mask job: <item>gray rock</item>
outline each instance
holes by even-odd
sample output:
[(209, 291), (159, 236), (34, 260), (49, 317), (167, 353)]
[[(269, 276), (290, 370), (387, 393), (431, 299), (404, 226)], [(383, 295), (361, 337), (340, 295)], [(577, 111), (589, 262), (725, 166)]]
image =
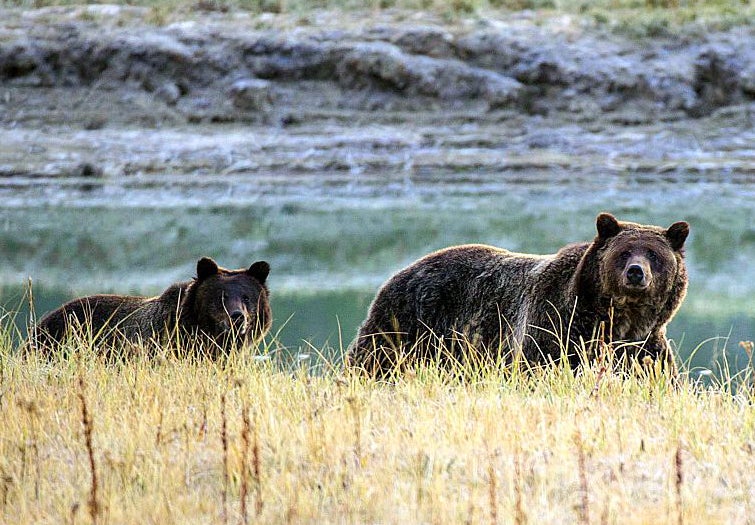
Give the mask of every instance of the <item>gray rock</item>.
[(182, 94), (180, 89), (174, 82), (166, 82), (154, 91), (154, 95), (157, 99), (161, 100), (170, 106), (175, 106)]
[(492, 71), (469, 66), (457, 60), (442, 59), (406, 54), (394, 45), (381, 42), (353, 44), (342, 50), (343, 58), (338, 61), (336, 72), (339, 79), (345, 86), (358, 89), (367, 87), (388, 88), (409, 95), (423, 95), (450, 101), (459, 99), (480, 97), (488, 101), (492, 106), (502, 106), (517, 100), (522, 87), (520, 83), (513, 79)]
[(268, 110), (273, 102), (274, 98), (273, 88), (270, 81), (259, 79), (245, 78), (235, 81), (230, 88), (230, 94), (233, 106), (239, 109), (247, 111), (264, 111)]
[(83, 162), (78, 164), (73, 171), (72, 175), (79, 177), (88, 178), (99, 178), (103, 176), (103, 169), (99, 166), (90, 162)]
[[(344, 107), (374, 112), (417, 108), (456, 109), (512, 108), (527, 113), (547, 114), (552, 111), (575, 111), (587, 118), (644, 107), (651, 108), (651, 118), (666, 118), (659, 114), (685, 112), (693, 116), (706, 115), (720, 107), (746, 102), (755, 96), (755, 34), (748, 27), (691, 39), (649, 39), (639, 42), (614, 34), (589, 31), (564, 32), (518, 19), (508, 18), (470, 26), (445, 26), (441, 23), (369, 25), (360, 28), (314, 27), (260, 31), (248, 27), (223, 30), (195, 23), (177, 24), (166, 27), (143, 26), (105, 27), (75, 21), (47, 26), (32, 24), (8, 30), (0, 41), (0, 82), (15, 88), (38, 87), (66, 89), (85, 87), (114, 91), (137, 87), (153, 95), (141, 115), (129, 113), (131, 119), (153, 118), (157, 107), (169, 120), (182, 115), (195, 121), (219, 121), (252, 120), (275, 104), (284, 114)], [(123, 114), (105, 106), (107, 123), (124, 120)], [(204, 96), (213, 101), (206, 111), (196, 104)]]
[(711, 114), (715, 109), (741, 101), (740, 76), (744, 68), (741, 58), (733, 49), (722, 46), (710, 46), (698, 55), (694, 63), (694, 73), (693, 88), (698, 98), (697, 102), (690, 112), (693, 116), (701, 116)]
[(755, 63), (751, 63), (746, 68), (742, 70), (740, 74), (739, 83), (744, 94), (751, 98), (755, 98)]
[(453, 39), (453, 35), (448, 31), (434, 27), (411, 27), (413, 28), (407, 29), (395, 36), (390, 37), (392, 42), (406, 52), (414, 54), (421, 54), (436, 58), (447, 57), (453, 57), (453, 51), (452, 47)]

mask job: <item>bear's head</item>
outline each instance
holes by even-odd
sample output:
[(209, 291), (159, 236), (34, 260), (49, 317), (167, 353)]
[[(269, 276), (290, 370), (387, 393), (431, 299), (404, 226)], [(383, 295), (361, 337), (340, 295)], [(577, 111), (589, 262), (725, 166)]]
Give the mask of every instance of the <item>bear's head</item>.
[(659, 309), (663, 306), (675, 287), (683, 286), (682, 294), (686, 288), (686, 271), (684, 267), (683, 252), (684, 243), (689, 233), (689, 225), (685, 222), (676, 222), (666, 229), (658, 227), (618, 221), (612, 214), (602, 213), (596, 219), (598, 235), (594, 243), (599, 246), (599, 263), (600, 285), (603, 295), (610, 297), (617, 306), (636, 304), (654, 305)]
[(271, 315), (268, 292), (265, 282), (270, 270), (269, 263), (262, 261), (255, 262), (248, 269), (230, 270), (219, 267), (215, 261), (210, 258), (204, 257), (197, 262), (197, 276), (187, 297), (185, 306), (189, 314), (189, 325), (215, 340), (223, 349), (233, 344), (240, 345), (246, 342), (256, 342), (267, 332), (271, 324)]

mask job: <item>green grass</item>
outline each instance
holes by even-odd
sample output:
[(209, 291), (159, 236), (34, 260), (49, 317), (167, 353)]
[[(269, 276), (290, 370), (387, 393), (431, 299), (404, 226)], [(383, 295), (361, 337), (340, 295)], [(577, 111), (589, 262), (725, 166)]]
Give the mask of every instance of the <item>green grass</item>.
[(69, 342), (68, 357), (22, 359), (11, 341), (12, 323), (5, 317), (0, 362), (0, 523), (529, 523), (746, 523), (755, 509), (753, 490), (755, 411), (752, 407), (751, 365), (737, 377), (725, 376), (706, 387), (683, 380), (675, 387), (664, 372), (652, 369), (625, 378), (592, 364), (575, 373), (564, 365), (529, 371), (495, 366), (480, 370), (419, 366), (382, 383), (342, 371), (337, 363), (314, 374), (296, 361), (285, 366), (253, 355), (277, 351), (275, 344), (218, 362), (165, 355), (107, 363), (83, 340)]
[[(187, 9), (228, 10), (232, 9), (259, 12), (307, 11), (317, 9), (341, 8), (358, 10), (365, 9), (387, 9), (394, 8), (412, 10), (453, 10), (463, 12), (485, 9), (499, 9), (515, 11), (526, 9), (554, 9), (571, 12), (582, 11), (591, 8), (616, 9), (693, 8), (702, 9), (706, 8), (735, 9), (751, 4), (750, 0), (313, 0), (201, 0), (197, 1), (175, 0), (137, 0), (123, 1), (108, 2), (110, 4), (153, 7), (169, 4), (183, 7)], [(51, 6), (96, 4), (101, 2), (69, 0), (3, 0), (2, 5), (35, 8)]]
[[(752, 0), (315, 0), (198, 0), (194, 1), (176, 0), (115, 0), (114, 4), (150, 8), (146, 18), (148, 22), (160, 25), (189, 16), (206, 13), (247, 12), (253, 14), (271, 13), (297, 16), (300, 24), (310, 24), (309, 15), (317, 11), (378, 12), (390, 12), (399, 20), (417, 11), (439, 14), (448, 22), (464, 17), (505, 17), (507, 13), (529, 10), (539, 12), (537, 20), (542, 21), (552, 15), (566, 14), (577, 15), (590, 23), (637, 37), (653, 37), (670, 35), (682, 27), (690, 26), (698, 30), (725, 30), (738, 25), (751, 25), (755, 20), (755, 5)], [(73, 0), (0, 0), (0, 5), (10, 7), (35, 8), (53, 6), (69, 6), (96, 3)], [(96, 19), (98, 14), (84, 11), (80, 17), (87, 19)]]

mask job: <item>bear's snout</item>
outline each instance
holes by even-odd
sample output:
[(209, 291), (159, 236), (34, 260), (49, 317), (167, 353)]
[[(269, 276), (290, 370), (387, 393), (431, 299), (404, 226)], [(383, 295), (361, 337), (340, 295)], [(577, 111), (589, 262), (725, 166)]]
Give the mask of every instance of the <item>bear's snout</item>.
[(641, 266), (637, 264), (633, 264), (628, 267), (626, 273), (628, 282), (633, 285), (638, 285), (642, 284), (645, 279), (645, 275), (643, 270)]
[(229, 311), (229, 315), (233, 329), (241, 335), (245, 335), (247, 328), (247, 322), (246, 315), (244, 311), (240, 309), (237, 309), (230, 312)]
[(645, 265), (638, 261), (629, 261), (624, 272), (624, 280), (626, 285), (632, 288), (644, 289), (649, 286), (652, 276), (649, 268)]
[(248, 324), (247, 319), (245, 312), (239, 310), (232, 313), (231, 318), (233, 325), (240, 335), (245, 335), (247, 331)]

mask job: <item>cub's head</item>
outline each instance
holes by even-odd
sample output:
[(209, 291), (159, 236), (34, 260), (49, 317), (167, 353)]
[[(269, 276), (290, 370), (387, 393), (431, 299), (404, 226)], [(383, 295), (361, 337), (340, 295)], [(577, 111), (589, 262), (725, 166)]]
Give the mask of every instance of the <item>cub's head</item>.
[(213, 259), (205, 257), (197, 262), (197, 275), (187, 299), (191, 321), (199, 331), (212, 338), (223, 347), (227, 349), (234, 344), (239, 345), (245, 342), (255, 342), (262, 338), (271, 326), (271, 313), (267, 288), (265, 282), (270, 270), (269, 263), (262, 261), (255, 262), (248, 269), (230, 270), (219, 267)]
[(676, 222), (666, 229), (659, 227), (619, 221), (611, 214), (601, 213), (596, 220), (598, 235), (594, 242), (600, 246), (599, 268), (602, 293), (609, 296), (619, 305), (628, 303), (664, 305), (674, 287), (680, 288), (682, 295), (686, 290), (686, 270), (684, 266), (683, 251), (684, 243), (689, 233), (689, 225), (685, 222)]

